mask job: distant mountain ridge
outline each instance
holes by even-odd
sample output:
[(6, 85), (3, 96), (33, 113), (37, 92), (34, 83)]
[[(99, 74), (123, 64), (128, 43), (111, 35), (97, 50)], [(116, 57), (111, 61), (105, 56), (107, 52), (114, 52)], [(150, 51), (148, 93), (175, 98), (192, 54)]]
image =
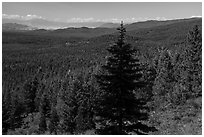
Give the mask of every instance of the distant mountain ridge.
[[(3, 24), (8, 23), (15, 23), (25, 25), (36, 28), (43, 29), (60, 29), (73, 27), (78, 28), (82, 27), (95, 28), (117, 28), (119, 25), (119, 23), (103, 22), (61, 22), (51, 21), (44, 19), (37, 19), (25, 20), (13, 19), (3, 18), (2, 21)], [(150, 20), (138, 22), (133, 23), (124, 25), (127, 31), (129, 31), (144, 28), (150, 28), (152, 27), (166, 25), (178, 22), (182, 22), (184, 21), (196, 19), (201, 19), (199, 18), (189, 18), (185, 19), (178, 19), (162, 21), (154, 20)]]
[(2, 25), (2, 30), (5, 31), (25, 31), (39, 29), (37, 28), (26, 25), (19, 24), (15, 23), (5, 23), (3, 24)]
[(180, 19), (168, 20), (162, 21), (154, 20), (150, 20), (139, 22), (137, 22), (125, 25), (126, 30), (129, 31), (140, 29), (149, 28), (159, 26), (169, 25), (172, 24), (182, 22), (193, 20), (199, 20), (203, 18), (187, 18), (185, 19)]
[[(32, 43), (39, 44), (46, 44), (44, 45), (50, 44), (63, 45), (67, 42), (73, 43), (72, 47), (73, 46), (89, 46), (94, 49), (96, 45), (100, 50), (105, 49), (110, 45), (114, 43), (118, 36), (118, 31), (114, 28), (91, 28), (84, 27), (80, 28), (71, 28), (52, 30), (39, 29), (30, 31), (16, 31), (2, 32), (2, 43), (19, 43), (28, 44)], [(132, 29), (126, 32), (126, 41), (134, 46), (138, 47), (144, 53), (148, 51), (151, 52), (152, 48), (159, 47), (167, 47), (171, 50), (177, 46), (185, 44), (185, 40), (188, 33), (193, 27), (194, 25), (198, 25), (200, 30), (202, 27), (202, 18), (192, 18), (188, 19), (176, 21), (164, 22), (163, 21), (160, 25), (156, 24), (152, 24), (146, 25), (144, 21), (143, 27), (141, 23), (139, 23), (139, 28), (137, 23), (133, 24), (135, 27), (132, 27)], [(147, 23), (152, 22), (151, 20)]]
[[(141, 21), (138, 25), (137, 23), (131, 24), (131, 30), (130, 27), (128, 32), (128, 29), (126, 34), (128, 39), (129, 39), (128, 42), (131, 42), (131, 38), (134, 42), (142, 41), (143, 43), (147, 43), (147, 46), (150, 42), (151, 43), (150, 45), (154, 43), (160, 44), (164, 46), (176, 45), (180, 43), (183, 43), (186, 38), (187, 34), (192, 28), (194, 25), (198, 25), (201, 30), (202, 28), (202, 18), (191, 18), (189, 19), (176, 20), (172, 20), (169, 22), (162, 22), (160, 25), (159, 21), (154, 21), (159, 23), (159, 26), (158, 24), (154, 24), (152, 25), (148, 23), (153, 21), (149, 21), (145, 22), (144, 23), (143, 25)], [(115, 32), (114, 33), (97, 37), (94, 37), (90, 40), (100, 43), (102, 43), (116, 39), (118, 34), (119, 33)], [(129, 25), (126, 25), (126, 29), (128, 26)], [(149, 25), (146, 25), (147, 22)], [(132, 26), (134, 25), (135, 27)]]
[(43, 19), (33, 19), (27, 20), (11, 19), (4, 19), (3, 17), (2, 22), (3, 23), (15, 23), (19, 24), (26, 25), (39, 28), (40, 29), (57, 29), (62, 28), (75, 27), (79, 28), (80, 27), (86, 27), (93, 28), (101, 26), (101, 25), (105, 23), (103, 22), (63, 22), (51, 21)]
[(100, 26), (98, 27), (103, 28), (116, 28), (120, 26), (120, 24), (118, 23), (105, 23)]
[(178, 38), (183, 37), (183, 39), (185, 39), (184, 36), (186, 36), (188, 32), (194, 25), (198, 25), (198, 26), (202, 27), (202, 18), (190, 18), (190, 19), (172, 20), (165, 22), (163, 22), (165, 21), (159, 22), (159, 26), (158, 24), (155, 25), (154, 23), (151, 27), (149, 26), (145, 27), (147, 28), (139, 28), (139, 29), (135, 27), (135, 29), (128, 31), (127, 34), (133, 36), (139, 36), (142, 38), (147, 40), (148, 38), (149, 40), (153, 39), (157, 41), (168, 38), (172, 38), (174, 39)]
[[(141, 22), (138, 22), (124, 25), (127, 31), (127, 35), (135, 37), (139, 37), (141, 39), (159, 41), (163, 39), (165, 39), (165, 40), (170, 37), (173, 39), (180, 39), (180, 37), (184, 38), (184, 36), (187, 32), (193, 25), (197, 24), (201, 26), (202, 24), (202, 18), (190, 18), (188, 19), (181, 19), (175, 20), (159, 21), (153, 20)], [(76, 28), (73, 27), (69, 28), (58, 29), (52, 30), (40, 29), (36, 29), (29, 31), (28, 32), (29, 35), (35, 35), (50, 36), (54, 36), (66, 38), (92, 38), (97, 37), (97, 39), (104, 39), (101, 41), (106, 41), (104, 36), (100, 38), (100, 36), (109, 35), (117, 35), (117, 31), (116, 28), (111, 28), (108, 26), (107, 28), (103, 27), (90, 28), (86, 27)], [(14, 31), (23, 29), (27, 31), (29, 27), (25, 25), (22, 25), (23, 27), (12, 27), (12, 23), (11, 25), (10, 23), (11, 27), (5, 26), (7, 25), (1, 25), (3, 26), (3, 31), (8, 30), (8, 27), (10, 31), (14, 28)], [(109, 24), (111, 25), (115, 26), (117, 24)], [(16, 29), (16, 28), (20, 28), (21, 29)]]
[(58, 29), (54, 30), (46, 30), (42, 29), (34, 30), (33, 29), (32, 34), (36, 34), (37, 36), (39, 34), (52, 36), (67, 37), (67, 38), (72, 37), (84, 38), (88, 38), (100, 36), (104, 35), (111, 34), (117, 31), (115, 28), (90, 28), (86, 27), (76, 28), (71, 27), (73, 28)]

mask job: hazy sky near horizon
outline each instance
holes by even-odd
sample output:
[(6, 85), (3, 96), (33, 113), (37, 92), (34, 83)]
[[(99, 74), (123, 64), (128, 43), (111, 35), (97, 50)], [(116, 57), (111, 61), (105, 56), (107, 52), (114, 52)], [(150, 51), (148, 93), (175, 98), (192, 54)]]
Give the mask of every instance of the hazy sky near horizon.
[(64, 22), (78, 22), (101, 21), (109, 21), (116, 22), (120, 20), (123, 20), (127, 22), (155, 19), (160, 20), (182, 18), (188, 18), (194, 16), (202, 16), (202, 3), (200, 2), (143, 2), (145, 3), (139, 2), (111, 2), (113, 3), (108, 2), (104, 3), (96, 2), (75, 2), (77, 3), (69, 2), (58, 2), (60, 3), (54, 2), (3, 2), (2, 7), (2, 18), (17, 18), (22, 19), (43, 18), (49, 20), (59, 21)]

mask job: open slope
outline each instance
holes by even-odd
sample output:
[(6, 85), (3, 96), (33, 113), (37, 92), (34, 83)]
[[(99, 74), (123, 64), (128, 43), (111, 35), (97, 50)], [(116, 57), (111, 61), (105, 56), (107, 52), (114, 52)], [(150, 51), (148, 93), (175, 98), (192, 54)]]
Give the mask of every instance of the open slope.
[(139, 22), (134, 23), (125, 25), (127, 31), (129, 31), (141, 29), (150, 28), (159, 26), (163, 26), (177, 23), (182, 23), (192, 21), (199, 20), (202, 18), (189, 18), (185, 19), (181, 19), (169, 20), (161, 21), (155, 20), (151, 20)]
[(185, 39), (186, 35), (191, 28), (195, 25), (201, 26), (202, 24), (202, 19), (191, 19), (187, 20), (177, 21), (175, 23), (171, 23), (167, 25), (162, 25), (149, 28), (145, 28), (136, 30), (128, 31), (127, 34), (132, 36), (136, 36), (144, 40), (159, 41), (166, 42), (170, 41), (170, 42), (174, 41), (177, 42), (181, 42)]

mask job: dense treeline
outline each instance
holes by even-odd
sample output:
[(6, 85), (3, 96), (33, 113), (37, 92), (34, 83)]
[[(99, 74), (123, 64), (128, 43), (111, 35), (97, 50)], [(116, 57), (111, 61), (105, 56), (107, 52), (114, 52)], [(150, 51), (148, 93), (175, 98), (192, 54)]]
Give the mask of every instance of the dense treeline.
[[(10, 52), (10, 56), (3, 55), (3, 77), (2, 110), (2, 130), (3, 134), (201, 134), (202, 120), (201, 122), (202, 80), (202, 39), (200, 30), (197, 25), (189, 32), (184, 44), (178, 46), (176, 50), (172, 50), (165, 47), (156, 48), (153, 53), (144, 54), (135, 46), (132, 47), (127, 41), (125, 35), (126, 31), (121, 23), (118, 39), (115, 44), (109, 46), (107, 52), (103, 52), (99, 58), (100, 51), (94, 45), (92, 50), (84, 48), (84, 52), (76, 51), (75, 47), (69, 47), (69, 53), (74, 52), (68, 56), (64, 56), (67, 52), (64, 46), (62, 51), (57, 49), (48, 53), (44, 51), (39, 52), (31, 51), (20, 51), (17, 62), (13, 63), (13, 61), (7, 62), (16, 51)], [(87, 50), (90, 54), (88, 60), (82, 56)], [(36, 60), (35, 55), (42, 56)], [(26, 52), (27, 57), (22, 52)], [(29, 67), (27, 63), (31, 64)], [(76, 66), (82, 66), (81, 68)]]

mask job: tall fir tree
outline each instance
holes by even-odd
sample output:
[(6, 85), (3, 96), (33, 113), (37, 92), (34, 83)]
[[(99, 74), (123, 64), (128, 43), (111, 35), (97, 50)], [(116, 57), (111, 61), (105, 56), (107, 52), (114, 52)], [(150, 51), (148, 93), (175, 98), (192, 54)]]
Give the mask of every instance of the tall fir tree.
[(202, 37), (201, 32), (196, 24), (193, 29), (190, 31), (189, 32), (187, 38), (187, 43), (185, 55), (185, 60), (184, 66), (185, 64), (185, 70), (184, 70), (186, 73), (187, 74), (184, 80), (186, 88), (186, 90), (187, 98), (192, 97), (197, 97), (202, 95), (202, 91), (201, 87), (202, 83), (202, 46)]
[(77, 115), (77, 111), (79, 106), (78, 105), (78, 97), (79, 95), (77, 91), (81, 90), (79, 88), (80, 86), (75, 83), (77, 83), (72, 76), (68, 76), (64, 81), (62, 84), (60, 91), (60, 99), (61, 99), (63, 103), (62, 104), (61, 110), (62, 116), (62, 123), (60, 125), (62, 132), (73, 134), (75, 134), (74, 133), (76, 129), (76, 119), (75, 119)]
[(59, 117), (57, 113), (57, 111), (55, 107), (52, 107), (50, 121), (49, 128), (51, 135), (53, 132), (56, 136), (57, 133), (59, 121)]
[(39, 130), (42, 134), (43, 133), (46, 131), (47, 127), (46, 118), (44, 114), (42, 112), (40, 116)]
[(33, 79), (26, 81), (26, 84), (25, 82), (23, 89), (24, 87), (24, 97), (26, 109), (27, 114), (35, 112), (37, 110), (35, 101), (37, 92), (38, 90), (39, 83), (37, 78), (36, 75)]
[(9, 130), (7, 129), (10, 129), (12, 124), (11, 122), (12, 106), (11, 99), (11, 95), (10, 91), (6, 91), (8, 92), (3, 92), (2, 95), (2, 134), (7, 134), (5, 133)]
[(103, 73), (96, 75), (97, 80), (99, 84), (101, 92), (99, 98), (98, 107), (96, 111), (96, 114), (98, 118), (98, 122), (100, 126), (99, 131), (100, 134), (127, 134), (134, 131), (138, 134), (143, 134), (148, 131), (148, 127), (142, 124), (142, 120), (148, 120), (148, 114), (144, 110), (147, 108), (143, 105), (147, 104), (143, 100), (136, 97), (135, 92), (139, 88), (143, 87), (146, 84), (140, 80), (142, 76), (140, 63), (138, 58), (136, 58), (136, 50), (132, 48), (130, 44), (125, 43), (125, 34), (126, 30), (123, 26), (123, 23), (121, 23), (120, 28), (118, 28), (120, 34), (116, 43), (107, 50), (112, 55), (107, 58), (107, 62), (102, 68)]
[(173, 90), (175, 79), (173, 74), (174, 74), (173, 70), (174, 66), (172, 62), (172, 59), (171, 54), (169, 51), (169, 50), (162, 48), (159, 52), (157, 64), (157, 75), (155, 79), (153, 88), (154, 100), (154, 107), (158, 109), (168, 105), (171, 101)]
[(39, 130), (43, 132), (47, 130), (46, 118), (49, 117), (50, 113), (50, 109), (51, 111), (50, 107), (50, 103), (47, 95), (46, 94), (45, 92), (42, 96), (40, 104), (39, 113), (40, 111), (40, 117)]
[(84, 75), (80, 74), (77, 78), (80, 84), (81, 82), (82, 84), (80, 89), (78, 92), (80, 96), (78, 98), (78, 110), (76, 118), (76, 129), (78, 133), (83, 133), (87, 130), (93, 129), (95, 126), (95, 125), (93, 121), (94, 110), (93, 112), (94, 105), (93, 101), (95, 97), (95, 92), (94, 94), (95, 88), (94, 90), (93, 84), (94, 84), (91, 77), (92, 77), (91, 73), (87, 75), (86, 72)]
[(19, 87), (15, 87), (17, 88), (13, 90), (9, 90), (7, 91), (2, 93), (2, 131), (4, 135), (6, 133), (8, 129), (10, 129), (12, 130), (16, 128), (20, 128), (21, 127), (23, 123), (23, 119), (25, 118), (25, 107), (24, 100), (22, 100), (24, 93), (23, 95)]
[(93, 91), (94, 91), (90, 78), (89, 78), (82, 73), (77, 76), (72, 78), (69, 78), (69, 81), (65, 81), (62, 86), (61, 91), (62, 95), (61, 98), (63, 102), (62, 109), (62, 117), (63, 121), (61, 125), (62, 129), (63, 127), (64, 132), (68, 132), (72, 134), (80, 134), (85, 132), (86, 130), (91, 129), (94, 127), (93, 118), (93, 101), (94, 95)]

